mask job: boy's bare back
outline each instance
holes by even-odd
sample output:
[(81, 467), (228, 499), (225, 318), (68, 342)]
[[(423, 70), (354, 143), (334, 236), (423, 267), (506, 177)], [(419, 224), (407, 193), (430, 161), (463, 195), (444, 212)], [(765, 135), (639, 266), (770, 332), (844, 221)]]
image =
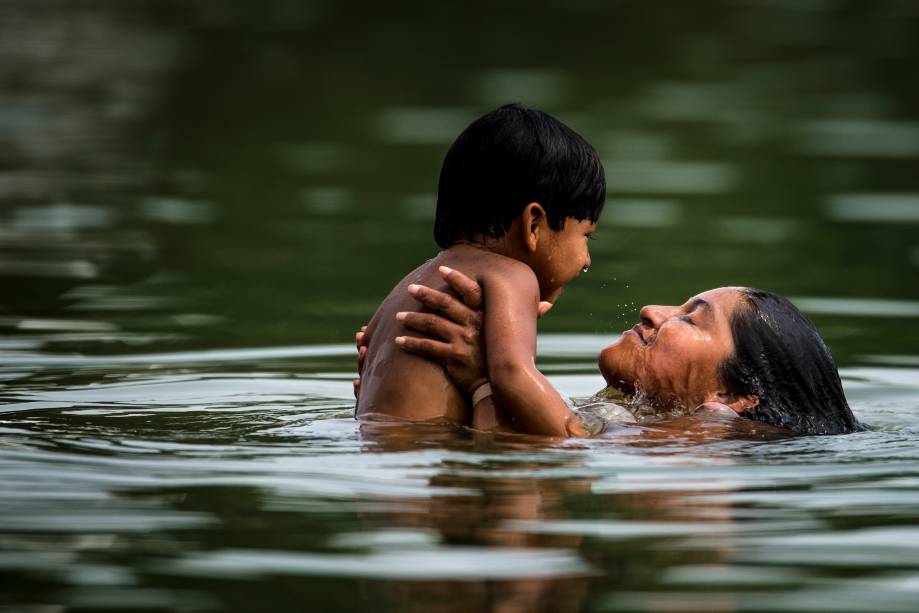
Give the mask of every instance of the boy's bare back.
[[(535, 287), (535, 276), (523, 263), (472, 245), (458, 244), (445, 250), (404, 277), (383, 301), (368, 325), (364, 339), (368, 347), (367, 360), (361, 372), (361, 390), (355, 415), (361, 419), (383, 418), (416, 421), (446, 421), (459, 424), (470, 424), (471, 408), (466, 395), (461, 392), (438, 364), (403, 350), (393, 341), (398, 336), (417, 333), (405, 327), (395, 317), (399, 311), (418, 311), (419, 303), (412, 298), (408, 291), (409, 284), (419, 284), (451, 292), (437, 272), (439, 266), (446, 266), (460, 270), (472, 278), (480, 280), (484, 277), (505, 277), (501, 272), (514, 270), (517, 274), (505, 278), (529, 274)], [(534, 309), (539, 299), (538, 293), (533, 293)]]

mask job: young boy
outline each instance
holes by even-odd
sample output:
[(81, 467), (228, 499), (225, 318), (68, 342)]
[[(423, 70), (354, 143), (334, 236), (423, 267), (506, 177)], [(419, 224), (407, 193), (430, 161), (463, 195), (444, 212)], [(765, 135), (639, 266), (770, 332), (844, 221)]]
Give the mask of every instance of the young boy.
[[(591, 265), (587, 247), (606, 199), (603, 167), (594, 149), (581, 137), (547, 113), (509, 104), (481, 117), (465, 129), (447, 152), (440, 175), (434, 233), (437, 244), (445, 250), (407, 275), (387, 296), (368, 325), (362, 341), (368, 348), (360, 375), (361, 382), (356, 414), (359, 419), (394, 418), (416, 421), (444, 420), (467, 425), (474, 423), (471, 405), (475, 405), (477, 426), (487, 423), (536, 434), (566, 436), (582, 434), (580, 422), (535, 366), (536, 326), (540, 301), (555, 302), (566, 284)], [(436, 363), (402, 350), (393, 340), (409, 332), (401, 323), (402, 312), (418, 309), (408, 286), (418, 284), (447, 289), (437, 270), (442, 267), (458, 269), (476, 280), (482, 289), (488, 382), (472, 382), (461, 390)]]

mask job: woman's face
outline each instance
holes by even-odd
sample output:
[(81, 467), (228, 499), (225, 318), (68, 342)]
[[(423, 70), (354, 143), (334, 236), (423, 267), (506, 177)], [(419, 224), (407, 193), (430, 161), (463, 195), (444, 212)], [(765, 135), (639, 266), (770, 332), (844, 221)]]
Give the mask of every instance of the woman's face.
[(649, 401), (658, 406), (693, 408), (705, 402), (720, 401), (719, 392), (723, 392), (723, 384), (719, 375), (719, 367), (734, 351), (731, 324), (734, 312), (742, 302), (742, 293), (736, 288), (719, 288), (699, 294), (680, 306), (649, 305), (642, 308), (640, 313), (641, 323), (624, 333), (621, 339), (603, 349), (599, 358), (599, 367), (608, 384), (629, 394), (641, 390)]

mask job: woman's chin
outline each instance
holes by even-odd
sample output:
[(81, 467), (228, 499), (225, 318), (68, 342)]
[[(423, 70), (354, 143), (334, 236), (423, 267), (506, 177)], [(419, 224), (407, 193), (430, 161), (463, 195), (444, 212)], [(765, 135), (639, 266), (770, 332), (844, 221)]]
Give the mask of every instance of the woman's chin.
[(624, 337), (618, 341), (605, 347), (600, 353), (598, 360), (599, 369), (608, 386), (628, 395), (634, 394), (636, 377), (622, 366), (634, 365), (634, 356), (628, 345), (628, 337)]
[(616, 386), (616, 382), (623, 378), (619, 366), (626, 363), (621, 340), (602, 348), (598, 358), (598, 366), (601, 373), (610, 385)]

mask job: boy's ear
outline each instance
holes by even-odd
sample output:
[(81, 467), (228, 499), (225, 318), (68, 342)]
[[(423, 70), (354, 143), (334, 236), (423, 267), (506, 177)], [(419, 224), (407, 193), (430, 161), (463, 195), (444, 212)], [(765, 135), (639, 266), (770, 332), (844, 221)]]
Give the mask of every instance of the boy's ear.
[(706, 397), (705, 402), (711, 402), (723, 404), (729, 407), (738, 413), (753, 409), (759, 404), (759, 398), (754, 395), (738, 395), (725, 392), (712, 392)]
[(521, 223), (520, 230), (523, 235), (523, 242), (529, 252), (535, 252), (539, 241), (544, 231), (543, 228), (546, 224), (547, 217), (544, 209), (538, 202), (530, 202), (524, 209), (521, 216)]

